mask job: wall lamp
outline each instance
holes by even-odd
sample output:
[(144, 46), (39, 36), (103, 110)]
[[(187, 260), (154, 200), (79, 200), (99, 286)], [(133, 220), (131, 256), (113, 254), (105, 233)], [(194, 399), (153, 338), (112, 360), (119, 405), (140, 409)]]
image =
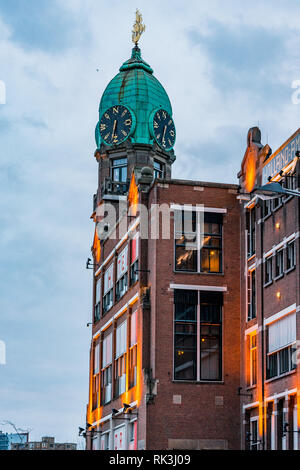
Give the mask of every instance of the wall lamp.
[(93, 269), (96, 265), (91, 262), (93, 261), (89, 258), (88, 257), (86, 264), (86, 269)]
[(300, 197), (300, 191), (292, 190), (284, 188), (278, 183), (276, 182), (272, 182), (265, 185), (259, 187), (253, 190), (251, 194), (258, 195), (256, 196), (261, 197), (264, 199), (265, 197), (272, 198), (276, 198), (281, 196), (288, 195), (296, 196)]

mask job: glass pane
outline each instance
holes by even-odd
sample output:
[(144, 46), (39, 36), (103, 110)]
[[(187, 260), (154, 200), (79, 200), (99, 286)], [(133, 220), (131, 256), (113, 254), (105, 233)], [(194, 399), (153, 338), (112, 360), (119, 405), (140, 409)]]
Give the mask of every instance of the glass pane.
[(220, 362), (219, 339), (219, 329), (213, 329), (209, 327), (201, 327), (201, 380), (220, 380)]
[(186, 271), (190, 271), (194, 272), (197, 271), (197, 251), (194, 249), (189, 249), (189, 250), (184, 247), (180, 246), (176, 246), (176, 270)]
[(176, 350), (175, 353), (174, 363), (175, 369), (175, 379), (180, 380), (196, 380), (196, 351), (190, 351)]
[(196, 323), (196, 309), (197, 311), (196, 305), (192, 305), (186, 304), (177, 303), (176, 305), (175, 303), (175, 318), (178, 322), (178, 320), (189, 321), (195, 321)]

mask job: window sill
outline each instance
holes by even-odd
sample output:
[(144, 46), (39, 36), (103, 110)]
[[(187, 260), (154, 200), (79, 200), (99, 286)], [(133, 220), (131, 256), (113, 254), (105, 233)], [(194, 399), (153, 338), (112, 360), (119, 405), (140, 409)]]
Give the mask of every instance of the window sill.
[(173, 270), (173, 273), (176, 274), (187, 274), (208, 275), (213, 276), (211, 275), (218, 276), (224, 276), (224, 272), (211, 272), (191, 271), (187, 271), (181, 270), (183, 271)]
[(272, 214), (271, 212), (269, 213), (262, 218), (263, 223), (264, 222), (268, 219), (269, 219)]
[(266, 378), (265, 383), (269, 383), (274, 381), (277, 380), (284, 378), (288, 376), (296, 373), (297, 369), (294, 369), (294, 370), (284, 373), (280, 375), (278, 375), (275, 377), (269, 378), (271, 379), (267, 379)]
[(247, 254), (247, 262), (249, 262), (253, 259), (255, 258), (255, 253), (251, 254)]
[(222, 380), (214, 380), (216, 381), (210, 380), (204, 380), (200, 381), (194, 380), (177, 380), (173, 379), (172, 382), (172, 383), (177, 384), (184, 384), (199, 385), (203, 385), (201, 384), (207, 385), (205, 384), (212, 385), (223, 385), (226, 383)]
[(274, 278), (274, 281), (277, 281), (284, 277), (284, 272)]
[(296, 266), (295, 264), (294, 266), (293, 266), (285, 271), (285, 274), (289, 274), (291, 272), (295, 270)]
[(273, 284), (273, 280), (270, 281), (266, 283), (265, 283), (263, 287), (265, 288)]

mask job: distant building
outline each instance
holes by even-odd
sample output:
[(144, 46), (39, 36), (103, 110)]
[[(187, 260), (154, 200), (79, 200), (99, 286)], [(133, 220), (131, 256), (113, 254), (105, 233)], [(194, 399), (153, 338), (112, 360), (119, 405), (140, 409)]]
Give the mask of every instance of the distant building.
[(42, 437), (42, 441), (30, 441), (23, 444), (17, 443), (12, 443), (11, 450), (77, 450), (77, 444), (73, 443), (55, 443), (55, 437), (50, 437), (44, 436), (46, 437)]
[(24, 444), (28, 442), (29, 437), (29, 433), (12, 433), (10, 434), (1, 432), (0, 430), (0, 450), (11, 450), (12, 445), (15, 444)]

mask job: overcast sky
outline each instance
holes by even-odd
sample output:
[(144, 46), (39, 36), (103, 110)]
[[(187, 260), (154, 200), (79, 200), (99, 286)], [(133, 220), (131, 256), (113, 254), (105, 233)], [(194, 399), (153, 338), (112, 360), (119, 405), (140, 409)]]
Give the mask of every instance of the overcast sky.
[(6, 83), (7, 103), (0, 107), (0, 340), (6, 342), (8, 363), (0, 368), (0, 423), (8, 419), (21, 428), (30, 428), (33, 440), (45, 435), (53, 435), (60, 441), (77, 441), (77, 426), (85, 424), (85, 412), (88, 395), (88, 358), (90, 331), (85, 325), (91, 318), (92, 271), (85, 270), (85, 262), (90, 253), (94, 227), (89, 218), (92, 211), (92, 197), (97, 185), (97, 167), (93, 155), (95, 148), (94, 131), (98, 118), (99, 101), (107, 84), (131, 53), (131, 31), (136, 7), (140, 7), (147, 29), (140, 43), (143, 57), (150, 65), (170, 96), (177, 133), (176, 153), (177, 160), (173, 168), (173, 177), (234, 183), (245, 148), (248, 128), (259, 123), (263, 140), (275, 150), (299, 127), (300, 106), (292, 103), (292, 82), (300, 79), (300, 4), (298, 0), (259, 1), (137, 0), (0, 0), (0, 79)]

